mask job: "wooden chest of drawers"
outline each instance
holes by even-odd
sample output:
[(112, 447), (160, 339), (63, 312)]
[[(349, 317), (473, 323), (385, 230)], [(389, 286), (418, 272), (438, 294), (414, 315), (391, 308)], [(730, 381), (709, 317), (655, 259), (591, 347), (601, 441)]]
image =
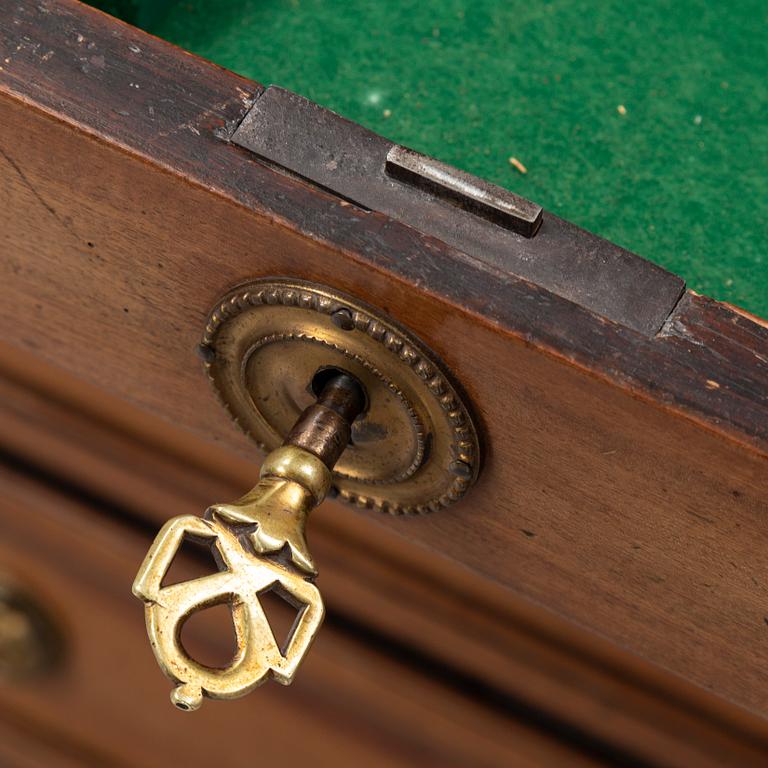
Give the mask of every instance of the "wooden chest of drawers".
[[(60, 630), (61, 658), (44, 675), (0, 687), (0, 754), (8, 765), (71, 765), (252, 764), (251, 732), (263, 734), (263, 757), (289, 764), (370, 765), (761, 765), (766, 760), (766, 504), (768, 485), (768, 330), (761, 320), (691, 292), (682, 293), (657, 332), (641, 333), (375, 211), (361, 211), (333, 192), (267, 164), (228, 140), (263, 88), (71, 0), (0, 5), (0, 46), (9, 54), (0, 74), (0, 266), (3, 272), (0, 434), (4, 459), (0, 567), (9, 584), (33, 595)], [(143, 636), (141, 607), (130, 597), (130, 582), (156, 527), (173, 514), (199, 513), (215, 499), (235, 497), (254, 482), (259, 455), (232, 426), (207, 386), (196, 351), (208, 311), (227, 290), (249, 279), (281, 274), (332, 285), (383, 309), (425, 340), (456, 375), (476, 410), (485, 452), (479, 484), (457, 505), (429, 517), (389, 518), (329, 503), (318, 511), (310, 534), (328, 601), (328, 624), (301, 681), (288, 690), (264, 688), (248, 699), (187, 716), (172, 711)], [(214, 630), (201, 625), (199, 646), (217, 648)]]

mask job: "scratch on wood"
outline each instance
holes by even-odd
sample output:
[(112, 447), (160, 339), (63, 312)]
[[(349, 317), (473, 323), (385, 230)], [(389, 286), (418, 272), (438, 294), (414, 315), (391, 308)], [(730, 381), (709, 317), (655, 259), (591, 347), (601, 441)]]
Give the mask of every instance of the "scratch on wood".
[(716, 521), (708, 517), (699, 513), (689, 509), (685, 511), (692, 516), (705, 522), (713, 525)]
[(225, 102), (216, 104), (202, 111), (192, 119), (181, 123), (171, 130), (159, 132), (157, 138), (165, 138), (181, 131), (188, 130), (199, 136), (200, 132), (196, 126), (202, 124), (208, 117), (221, 117), (229, 105), (229, 102)]
[(37, 190), (33, 183), (29, 180), (18, 164), (0, 147), (0, 154), (16, 173), (22, 182), (51, 216), (53, 216), (60, 225), (70, 232), (70, 224), (60, 217), (52, 206), (47, 203)]
[[(760, 361), (764, 363), (768, 363), (768, 357), (760, 354), (751, 346), (748, 346), (714, 328), (707, 328), (709, 333), (726, 343), (737, 347), (748, 354), (752, 355)], [(745, 327), (739, 326), (740, 333), (746, 333), (750, 338), (750, 342), (762, 342), (768, 352), (768, 344), (763, 333), (754, 332)]]

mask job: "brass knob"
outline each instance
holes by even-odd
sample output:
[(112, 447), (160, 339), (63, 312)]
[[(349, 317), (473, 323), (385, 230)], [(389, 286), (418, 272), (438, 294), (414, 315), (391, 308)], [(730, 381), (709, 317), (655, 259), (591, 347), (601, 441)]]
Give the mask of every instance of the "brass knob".
[[(244, 695), (271, 677), (283, 684), (289, 684), (323, 621), (324, 609), (322, 598), (312, 579), (318, 574), (306, 543), (305, 530), (308, 513), (324, 499), (331, 486), (331, 470), (349, 442), (352, 422), (365, 408), (365, 393), (353, 376), (334, 370), (326, 377), (316, 403), (305, 410), (281, 447), (269, 453), (263, 463), (258, 484), (237, 502), (210, 506), (203, 518), (187, 515), (170, 519), (160, 531), (141, 566), (133, 585), (133, 593), (144, 602), (149, 640), (162, 671), (176, 684), (170, 699), (180, 709), (187, 711), (199, 708), (204, 697), (228, 699)], [(227, 669), (211, 669), (189, 657), (180, 640), (181, 626), (193, 612), (224, 602), (231, 604), (237, 647), (235, 655)], [(210, 542), (220, 569), (219, 573), (167, 586), (161, 584), (184, 537)], [(259, 594), (275, 587), (288, 601), (302, 608), (284, 651), (280, 650), (259, 599)]]
[(0, 680), (11, 681), (19, 681), (39, 675), (52, 669), (61, 656), (62, 646), (61, 637), (49, 615), (37, 601), (13, 580), (6, 576), (0, 574)]

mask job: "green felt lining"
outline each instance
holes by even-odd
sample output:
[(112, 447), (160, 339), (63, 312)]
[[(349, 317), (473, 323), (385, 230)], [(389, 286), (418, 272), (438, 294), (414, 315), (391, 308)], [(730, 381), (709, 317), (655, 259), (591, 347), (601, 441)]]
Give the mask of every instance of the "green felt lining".
[[(682, 275), (691, 288), (768, 318), (768, 5), (762, 0), (649, 2), (500, 0), (346, 0), (337, 3), (318, 0), (102, 0), (96, 4), (161, 37), (252, 79), (292, 89), (390, 138), (500, 184), (541, 204), (546, 208)], [(510, 156), (519, 159), (529, 171), (524, 175), (509, 163)]]

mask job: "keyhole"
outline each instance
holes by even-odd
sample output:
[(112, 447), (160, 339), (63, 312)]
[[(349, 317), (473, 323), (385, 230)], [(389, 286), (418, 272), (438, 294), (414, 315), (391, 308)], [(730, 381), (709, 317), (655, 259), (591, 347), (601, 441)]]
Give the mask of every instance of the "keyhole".
[(364, 405), (361, 410), (359, 418), (362, 418), (369, 406), (368, 394), (365, 387), (357, 377), (347, 371), (334, 367), (331, 366), (319, 368), (314, 375), (310, 383), (310, 389), (315, 398), (319, 398), (326, 385), (334, 379), (340, 376), (349, 376), (359, 386), (364, 398)]

